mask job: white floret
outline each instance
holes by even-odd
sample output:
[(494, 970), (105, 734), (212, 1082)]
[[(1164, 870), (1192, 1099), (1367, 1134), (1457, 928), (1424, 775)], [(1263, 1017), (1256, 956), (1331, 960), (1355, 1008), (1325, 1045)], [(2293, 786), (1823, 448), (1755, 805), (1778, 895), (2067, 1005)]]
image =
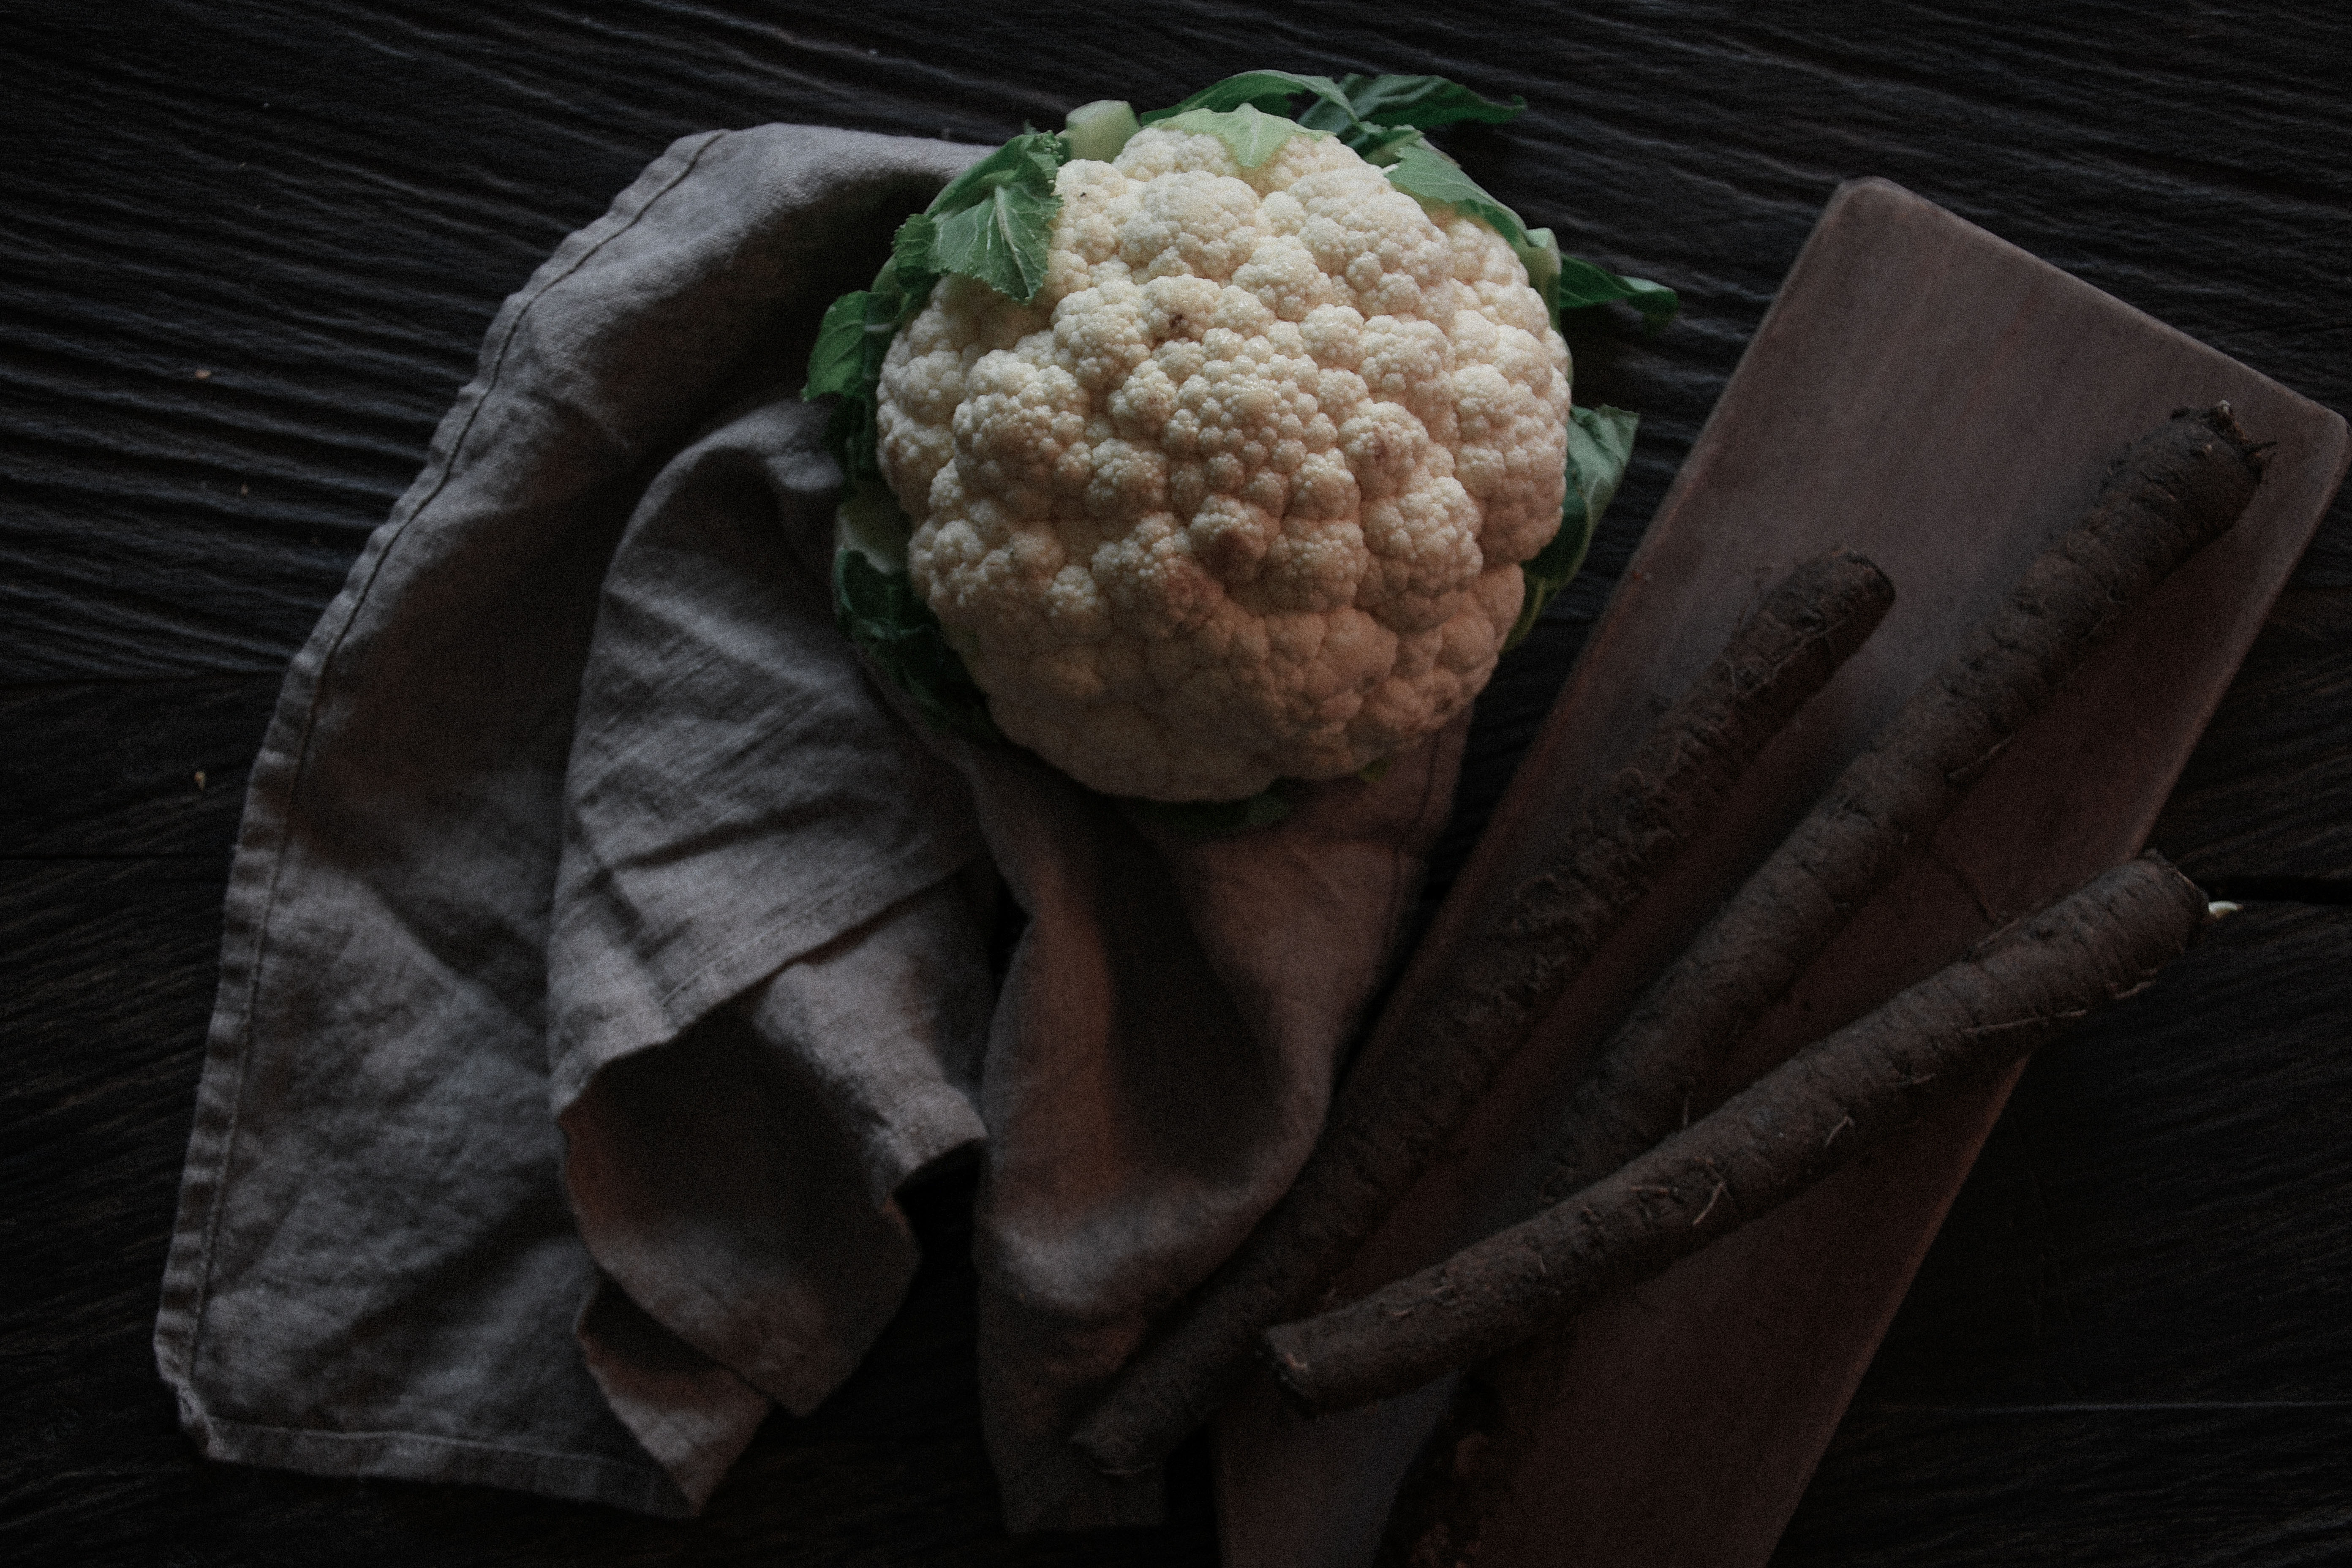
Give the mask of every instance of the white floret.
[(1297, 134), (1256, 169), (1242, 169), (1216, 137), (1147, 129), (1111, 163), (1066, 163), (1045, 287), (1025, 307), (967, 279), (949, 279), (890, 348), (880, 387), (878, 458), (914, 527), (908, 569), (1009, 735), (1091, 787), (1163, 801), (1239, 799), (1280, 778), (1341, 777), (1448, 722), (1483, 687), (1523, 597), (1520, 564), (1546, 543), (1559, 521), (1570, 388), (1568, 354), (1510, 247), (1486, 226), (1405, 195), (1335, 139)]

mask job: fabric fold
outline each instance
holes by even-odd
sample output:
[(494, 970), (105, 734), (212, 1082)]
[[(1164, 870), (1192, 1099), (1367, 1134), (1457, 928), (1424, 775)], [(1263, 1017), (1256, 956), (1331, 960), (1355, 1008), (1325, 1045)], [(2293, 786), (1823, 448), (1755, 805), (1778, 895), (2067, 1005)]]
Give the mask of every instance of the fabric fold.
[(1153, 826), (1021, 754), (953, 743), (994, 858), (1031, 920), (1009, 967), (992, 1032), (982, 1094), (990, 1142), (974, 1227), (981, 1277), (980, 1356), (987, 1438), (1013, 1529), (1076, 1529), (1150, 1522), (1160, 1514), (1159, 1478), (1104, 1478), (1066, 1442), (1068, 1431), (1161, 1314), (1222, 1262), (1292, 1181), (1321, 1127), (1343, 1048), (1386, 973), (1454, 792), (1468, 714), (1395, 758), (1376, 783), (1347, 779), (1320, 786), (1282, 824), (1225, 838), (1200, 838)]
[[(896, 223), (982, 150), (794, 126), (685, 139), (506, 304), (427, 463), (294, 663), (253, 780), (226, 910), (221, 983), (156, 1334), (158, 1364), (208, 1455), (314, 1471), (475, 1481), (676, 1515), (699, 1510), (774, 1403), (805, 1413), (846, 1378), (901, 1300), (918, 1253), (896, 1194), (942, 1162), (982, 1150), (976, 1233), (983, 1424), (1013, 1528), (1149, 1522), (1159, 1482), (1098, 1478), (1064, 1443), (1069, 1423), (1171, 1303), (1214, 1268), (1290, 1181), (1319, 1127), (1341, 1050), (1384, 974), (1452, 789), (1463, 724), (1399, 756), (1380, 780), (1320, 785), (1286, 824), (1225, 841), (1171, 836), (1009, 748), (982, 749), (910, 726), (834, 627), (828, 581), (837, 472), (797, 384), (824, 304), (877, 264)], [(1001, 881), (1028, 920), (1000, 985), (988, 963)]]
[[(583, 689), (608, 585), (645, 604), (673, 559), (647, 556), (648, 584), (607, 584), (617, 550), (656, 474), (750, 390), (787, 381), (824, 304), (975, 149), (806, 127), (686, 137), (551, 258), (497, 315), (472, 380), (436, 433), (425, 471), (373, 537), (293, 666), (253, 774), (225, 913), (221, 980), (155, 1332), (158, 1366), (207, 1455), (322, 1473), (473, 1481), (674, 1515), (693, 1511), (702, 1479), (667, 1468), (616, 1416), (572, 1333), (601, 1282), (565, 1198), (553, 1105), (579, 1089), (551, 1076), (550, 1019), (593, 1013), (638, 1025), (632, 1045), (652, 1046), (782, 963), (953, 873), (972, 847), (953, 816), (908, 811), (893, 867), (864, 887), (741, 888), (763, 912), (780, 899), (832, 909), (776, 939), (709, 910), (707, 963), (673, 946), (574, 1002), (551, 995), (550, 945), (577, 713), (609, 711), (618, 694)], [(725, 508), (738, 545), (790, 495), (818, 497), (831, 468), (802, 441), (764, 479), (757, 516)], [(895, 796), (923, 755), (873, 710), (856, 743), (878, 748)], [(692, 637), (674, 646), (695, 670), (705, 650)], [(854, 664), (841, 659), (833, 679), (862, 691)]]

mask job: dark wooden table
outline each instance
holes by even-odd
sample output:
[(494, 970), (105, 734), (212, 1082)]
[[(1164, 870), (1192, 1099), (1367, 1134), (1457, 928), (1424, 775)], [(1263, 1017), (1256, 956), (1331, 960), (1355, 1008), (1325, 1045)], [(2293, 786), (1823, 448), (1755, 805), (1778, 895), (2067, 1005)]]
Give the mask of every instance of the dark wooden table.
[[(151, 1), (0, 16), (11, 102), (0, 135), (0, 1559), (16, 1563), (1211, 1563), (1215, 1554), (1198, 1453), (1179, 1465), (1174, 1522), (1156, 1533), (1006, 1540), (978, 1442), (962, 1199), (950, 1189), (925, 1201), (926, 1272), (866, 1368), (815, 1416), (772, 1422), (703, 1521), (682, 1526), (466, 1489), (320, 1480), (201, 1464), (181, 1435), (146, 1347), (214, 978), (221, 893), (244, 781), (284, 665), (421, 457), (499, 300), (678, 133), (784, 119), (987, 142), (1098, 95), (1162, 102), (1239, 68), (1436, 70), (1531, 103), (1517, 126), (1455, 138), (1463, 161), (1574, 251), (1682, 289), (1685, 316), (1654, 340), (1624, 319), (1575, 323), (1579, 396), (1643, 409), (1642, 454), (1585, 574), (1486, 697), (1445, 862), (1457, 863), (1828, 192), (1846, 176), (1884, 174), (2341, 412), (2352, 392), (2352, 21), (2301, 5), (2057, 4), (2019, 18), (1888, 4), (1793, 21), (1696, 0), (1578, 10), (1173, 3), (1141, 10), (1033, 6), (1019, 22), (941, 5), (783, 9), (721, 0), (625, 0), (601, 6), (370, 0), (331, 7)], [(2305, 1563), (2352, 1561), (2352, 512), (2338, 503), (2179, 784), (2155, 841), (2195, 875), (2249, 906), (2127, 1013), (2033, 1064), (1962, 1196), (1789, 1532), (1779, 1563)]]

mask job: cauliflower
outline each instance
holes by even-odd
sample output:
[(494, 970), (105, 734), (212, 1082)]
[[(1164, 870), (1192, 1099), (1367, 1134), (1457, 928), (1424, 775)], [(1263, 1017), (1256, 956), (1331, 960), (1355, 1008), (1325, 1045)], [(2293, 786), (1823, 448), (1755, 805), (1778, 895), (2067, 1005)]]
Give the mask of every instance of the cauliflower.
[(1482, 689), (1524, 605), (1522, 566), (1559, 528), (1569, 465), (1570, 355), (1514, 247), (1485, 223), (1406, 194), (1339, 138), (1288, 130), (1255, 166), (1244, 166), (1229, 139), (1164, 125), (1135, 133), (1112, 163), (1076, 158), (1061, 165), (1042, 283), (1024, 304), (971, 277), (945, 276), (882, 359), (874, 428), (880, 475), (912, 525), (906, 568), (1006, 734), (1096, 790), (1160, 801), (1235, 800), (1280, 780), (1345, 776), (1446, 723)]
[(826, 437), (844, 471), (833, 596), (842, 631), (927, 723), (984, 742), (1019, 741), (1087, 785), (1143, 803), (1171, 825), (1215, 833), (1280, 819), (1302, 781), (1360, 773), (1461, 710), (1576, 566), (1627, 465), (1638, 416), (1622, 408), (1571, 406), (1559, 312), (1622, 300), (1658, 327), (1678, 305), (1673, 289), (1563, 256), (1549, 229), (1531, 229), (1423, 135), (1427, 127), (1508, 121), (1520, 110), (1430, 75), (1324, 78), (1256, 69), (1145, 116), (1113, 100), (1073, 109), (1064, 132), (1025, 132), (973, 163), (902, 225), (872, 286), (835, 300), (821, 322), (802, 396), (835, 399)]

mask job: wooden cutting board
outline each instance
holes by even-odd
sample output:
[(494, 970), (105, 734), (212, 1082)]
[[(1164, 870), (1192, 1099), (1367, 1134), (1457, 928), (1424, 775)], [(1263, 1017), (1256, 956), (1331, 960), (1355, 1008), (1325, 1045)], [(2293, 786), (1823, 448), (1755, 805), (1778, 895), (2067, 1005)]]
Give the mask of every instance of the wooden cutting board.
[[(1345, 1287), (1351, 1295), (1425, 1265), (1501, 1224), (1500, 1195), (1522, 1184), (1524, 1158), (1614, 1019), (2057, 532), (2079, 518), (2116, 452), (2175, 409), (2228, 401), (2253, 438), (2276, 443), (2263, 483), (2236, 530), (2170, 578), (2014, 742), (1908, 872), (1861, 914), (1740, 1047), (1714, 1099), (1939, 966), (1980, 935), (2136, 852), (2345, 473), (2348, 449), (2342, 418), (1892, 184), (1864, 179), (1836, 192), (1681, 471), (1429, 941), (1441, 954), (1518, 849), (1542, 840), (1583, 787), (1607, 774), (1780, 572), (1833, 546), (1862, 550), (1890, 575), (1898, 601), (1873, 640), (1770, 749), (1684, 866), (1647, 900), (1546, 1022), (1538, 1046), (1360, 1258)], [(1759, 1565), (1767, 1560), (2013, 1081), (2014, 1073), (1793, 1203), (1579, 1321), (1576, 1393), (1483, 1565)], [(1228, 1411), (1217, 1428), (1219, 1501), (1226, 1568), (1351, 1568), (1370, 1562), (1396, 1479), (1444, 1402), (1444, 1385), (1339, 1417), (1295, 1418), (1263, 1384)]]

